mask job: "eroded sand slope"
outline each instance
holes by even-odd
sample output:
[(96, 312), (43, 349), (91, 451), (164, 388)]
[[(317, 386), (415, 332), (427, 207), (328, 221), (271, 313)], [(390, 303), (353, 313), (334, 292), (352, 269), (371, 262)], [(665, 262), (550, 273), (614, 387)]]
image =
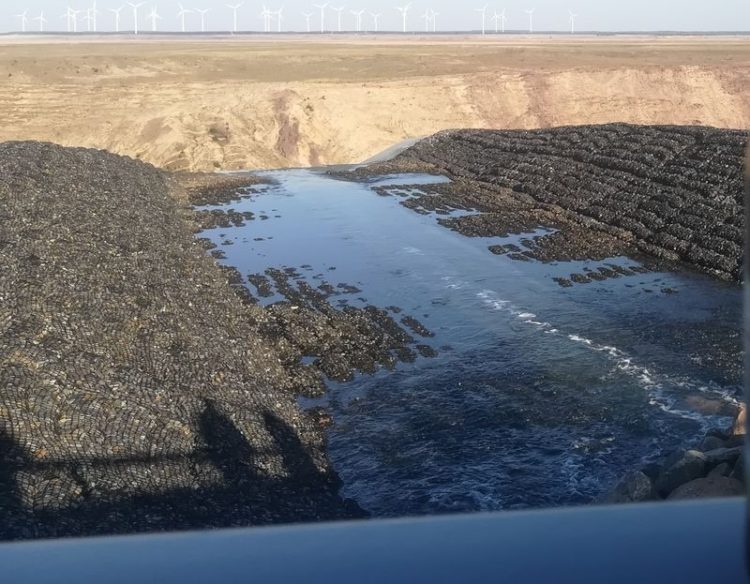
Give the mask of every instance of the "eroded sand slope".
[(358, 162), (406, 138), (425, 136), (446, 128), (531, 128), (588, 123), (691, 124), (750, 129), (750, 44), (741, 40), (655, 40), (528, 41), (518, 38), (512, 41), (480, 43), (463, 39), (448, 39), (438, 42), (391, 40), (315, 43), (296, 39), (279, 43), (244, 41), (174, 41), (5, 44), (0, 52), (0, 141), (15, 139), (50, 140), (61, 144), (103, 148), (171, 169), (209, 170), (296, 166)]

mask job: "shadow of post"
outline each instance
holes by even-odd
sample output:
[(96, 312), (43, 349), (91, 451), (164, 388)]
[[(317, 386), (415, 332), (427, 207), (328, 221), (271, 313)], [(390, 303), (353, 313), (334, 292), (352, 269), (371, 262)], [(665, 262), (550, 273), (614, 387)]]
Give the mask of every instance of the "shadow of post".
[(0, 522), (3, 532), (8, 534), (12, 537), (19, 537), (24, 533), (28, 515), (22, 502), (16, 478), (17, 474), (26, 466), (28, 462), (21, 449), (6, 432), (0, 429)]
[(206, 400), (205, 408), (200, 417), (199, 426), (200, 432), (204, 442), (203, 454), (223, 476), (226, 486), (230, 488), (241, 489), (258, 479), (254, 466), (256, 456), (253, 449), (244, 436), (228, 416), (218, 410), (212, 400)]
[(265, 412), (263, 417), (266, 428), (279, 448), (283, 462), (291, 480), (302, 483), (319, 483), (324, 481), (324, 476), (317, 467), (296, 433), (280, 418), (269, 412)]

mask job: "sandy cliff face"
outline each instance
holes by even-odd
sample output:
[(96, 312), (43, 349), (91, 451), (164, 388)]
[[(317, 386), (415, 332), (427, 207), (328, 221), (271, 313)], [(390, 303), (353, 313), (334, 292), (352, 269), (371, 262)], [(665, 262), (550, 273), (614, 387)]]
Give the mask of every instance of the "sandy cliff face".
[(741, 44), (696, 42), (671, 44), (597, 44), (596, 48), (567, 44), (485, 45), (456, 43), (436, 45), (314, 45), (302, 42), (263, 47), (258, 44), (91, 44), (56, 46), (9, 46), (0, 56), (0, 112), (0, 140), (35, 139), (107, 149), (171, 169), (209, 170), (276, 167), (359, 162), (401, 140), (451, 128), (535, 128), (564, 125), (622, 122), (645, 124), (696, 124), (745, 129), (750, 126), (750, 47)]

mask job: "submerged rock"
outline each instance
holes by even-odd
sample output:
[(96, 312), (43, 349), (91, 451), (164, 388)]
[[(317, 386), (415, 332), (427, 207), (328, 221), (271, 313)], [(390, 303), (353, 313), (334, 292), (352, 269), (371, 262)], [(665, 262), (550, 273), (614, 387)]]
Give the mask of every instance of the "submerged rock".
[(644, 472), (638, 471), (631, 471), (625, 475), (617, 485), (602, 501), (605, 503), (617, 503), (640, 502), (654, 500), (659, 498), (657, 493), (651, 480)]

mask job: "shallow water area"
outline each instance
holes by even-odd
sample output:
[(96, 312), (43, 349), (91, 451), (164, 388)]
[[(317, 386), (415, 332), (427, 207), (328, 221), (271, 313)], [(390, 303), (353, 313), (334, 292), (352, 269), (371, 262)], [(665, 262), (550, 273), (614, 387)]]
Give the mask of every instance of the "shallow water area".
[[(271, 183), (252, 188), (234, 202), (202, 208), (249, 211), (256, 217), (242, 226), (209, 230), (201, 233), (219, 245), (225, 256), (220, 262), (237, 268), (244, 278), (271, 268), (294, 268), (296, 277), (316, 287), (327, 281), (338, 291), (330, 300), (333, 305), (395, 307), (393, 318), (415, 317), (435, 335), (418, 341), (432, 346), (439, 355), (343, 383), (329, 383), (326, 397), (303, 402), (329, 406), (335, 422), (328, 432), (330, 457), (343, 482), (342, 493), (376, 516), (387, 516), (517, 508), (585, 503), (605, 492), (627, 469), (698, 438), (709, 427), (728, 422), (726, 406), (739, 394), (741, 293), (739, 287), (691, 273), (646, 272), (563, 288), (553, 279), (605, 266), (638, 267), (630, 258), (613, 258), (604, 262), (555, 262), (519, 261), (489, 252), (489, 245), (518, 245), (545, 232), (540, 230), (504, 238), (469, 238), (438, 225), (439, 218), (477, 212), (465, 209), (414, 212), (399, 203), (447, 179), (426, 175), (394, 175), (357, 183), (334, 179), (319, 171), (294, 170), (257, 173)], [(266, 305), (283, 299), (277, 292), (260, 301)]]

